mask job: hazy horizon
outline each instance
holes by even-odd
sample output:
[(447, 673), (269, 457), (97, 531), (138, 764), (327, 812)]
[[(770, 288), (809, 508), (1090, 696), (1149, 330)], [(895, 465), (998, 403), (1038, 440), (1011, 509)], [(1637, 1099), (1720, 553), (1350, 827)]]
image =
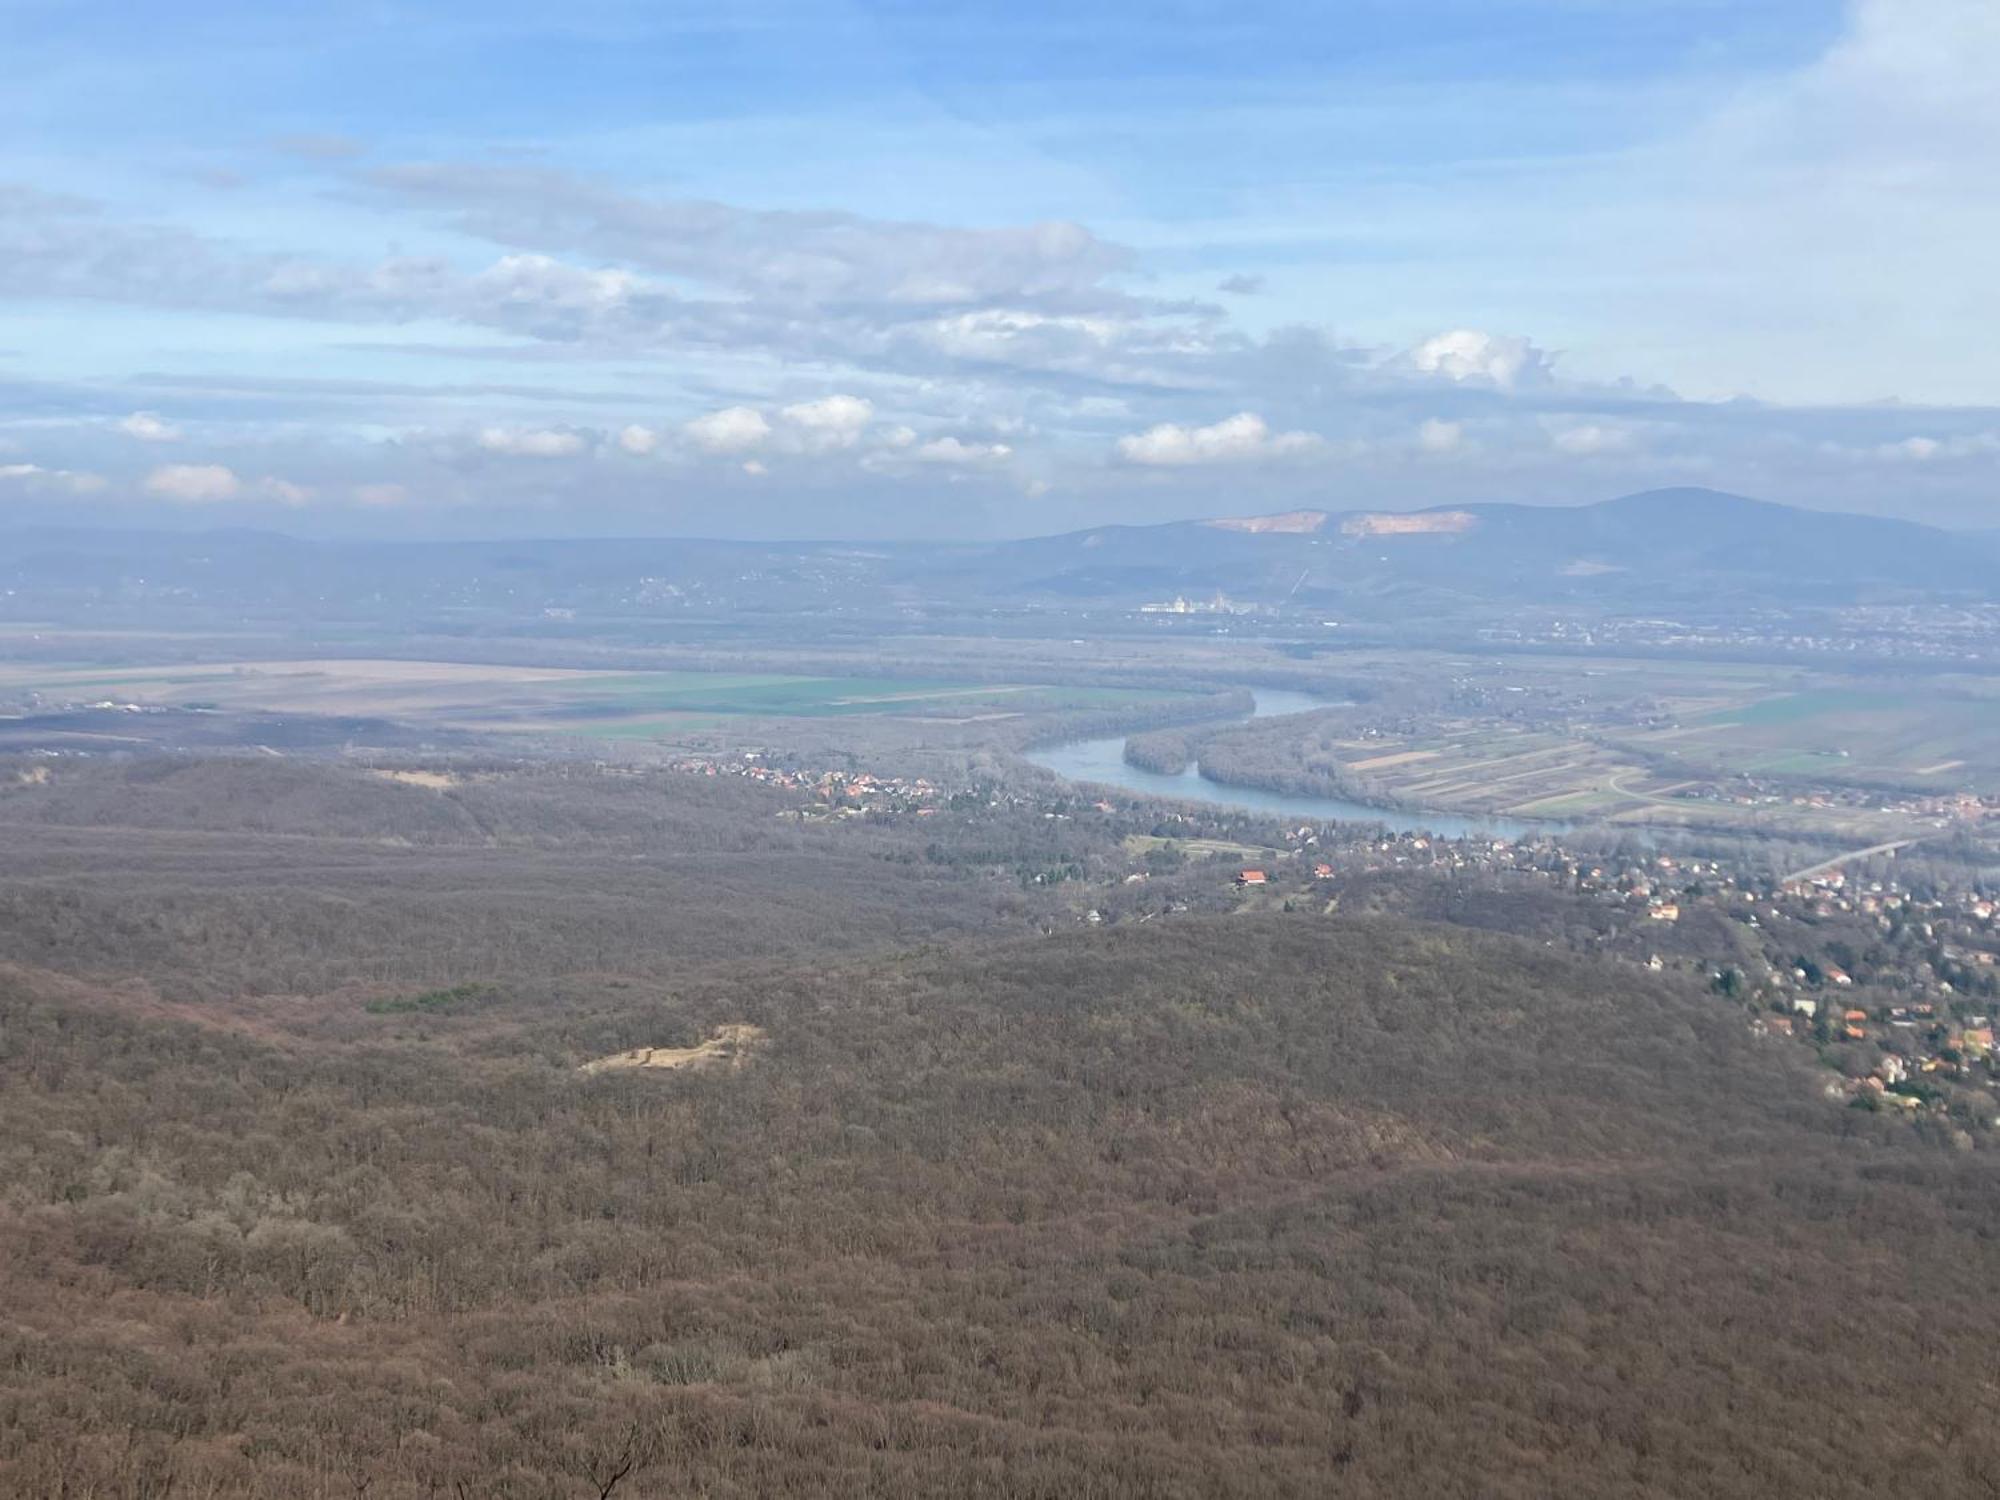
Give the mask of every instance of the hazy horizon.
[[(238, 534), (268, 535), (303, 542), (462, 544), (538, 542), (669, 541), (795, 545), (838, 544), (900, 546), (992, 544), (1092, 531), (1107, 527), (1201, 523), (1294, 514), (1389, 514), (1495, 506), (1555, 510), (1580, 510), (1617, 501), (1655, 499), (1669, 506), (1683, 493), (1694, 492), (1760, 505), (1784, 503), (1702, 487), (1675, 487), (1567, 501), (1470, 500), (1434, 506), (1334, 507), (1303, 505), (1268, 511), (1222, 511), (1061, 527), (1057, 529), (986, 533), (914, 532), (904, 535), (711, 531), (620, 528), (614, 515), (595, 528), (577, 524), (560, 531), (534, 528), (533, 513), (518, 518), (520, 525), (509, 528), (509, 518), (494, 518), (486, 530), (426, 524), (428, 516), (402, 516), (419, 524), (372, 529), (316, 525), (314, 513), (296, 511), (262, 520), (223, 521), (203, 511), (136, 511), (126, 521), (91, 512), (39, 517), (0, 514), (0, 535), (72, 532), (82, 535), (164, 535), (193, 537)], [(1867, 513), (1795, 505), (1790, 508), (1836, 516)], [(1975, 536), (1997, 528), (1975, 526), (1937, 528)], [(435, 518), (475, 523), (480, 517)]]

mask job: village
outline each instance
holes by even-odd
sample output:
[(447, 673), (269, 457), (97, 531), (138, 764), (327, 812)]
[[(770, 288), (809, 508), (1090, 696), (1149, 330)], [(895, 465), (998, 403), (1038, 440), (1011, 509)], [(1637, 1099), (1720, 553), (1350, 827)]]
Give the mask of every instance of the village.
[(1281, 824), (1222, 808), (1185, 808), (1031, 781), (952, 786), (941, 777), (784, 765), (775, 752), (745, 751), (733, 757), (686, 757), (671, 764), (681, 774), (742, 779), (809, 798), (778, 815), (801, 823), (961, 816), (973, 823), (1013, 817), (1073, 828), (1076, 842), (1062, 853), (1018, 860), (1006, 872), (1030, 887), (1068, 886), (1075, 921), (1091, 927), (1172, 917), (1193, 911), (1270, 909), (1320, 915), (1383, 909), (1525, 930), (1563, 946), (1697, 979), (1762, 1037), (1812, 1048), (1830, 1072), (1826, 1090), (1862, 1108), (1944, 1116), (1990, 1130), (2000, 1119), (2000, 1068), (1993, 1037), (2000, 1015), (2000, 905), (1970, 867), (1910, 848), (1863, 851), (1796, 872), (1771, 872), (1752, 846), (1736, 857), (1663, 851), (1628, 838), (1594, 841), (1588, 834), (1449, 838), (1349, 822)]
[(1232, 881), (1243, 901), (1339, 910), (1344, 885), (1395, 873), (1518, 888), (1530, 883), (1582, 904), (1594, 919), (1585, 930), (1567, 929), (1571, 945), (1634, 962), (1655, 973), (1676, 970), (1699, 976), (1720, 999), (1741, 1006), (1758, 1034), (1811, 1046), (1837, 1076), (1826, 1087), (1862, 1107), (1947, 1111), (1990, 1129), (2000, 1091), (1993, 1030), (2000, 1019), (2000, 904), (1982, 883), (1932, 861), (1908, 878), (1898, 871), (1897, 850), (1868, 851), (1788, 878), (1747, 872), (1727, 861), (1639, 851), (1584, 853), (1555, 838), (1443, 840), (1416, 833), (1355, 840), (1303, 825), (1290, 833), (1284, 860), (1237, 870)]
[(805, 793), (815, 800), (800, 807), (783, 811), (780, 816), (800, 821), (864, 816), (898, 812), (933, 815), (946, 800), (945, 790), (926, 777), (879, 774), (862, 770), (788, 767), (767, 759), (764, 751), (746, 750), (734, 758), (685, 757), (669, 762), (668, 768), (681, 774), (742, 779), (780, 790)]

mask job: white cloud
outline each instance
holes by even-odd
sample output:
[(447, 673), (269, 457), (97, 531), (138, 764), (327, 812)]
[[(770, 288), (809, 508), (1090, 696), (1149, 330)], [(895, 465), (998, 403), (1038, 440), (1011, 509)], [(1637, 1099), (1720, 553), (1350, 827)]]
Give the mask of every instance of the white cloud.
[(1004, 443), (970, 443), (948, 435), (921, 444), (910, 451), (909, 458), (922, 463), (968, 466), (986, 465), (1004, 462), (1012, 455), (1012, 449)]
[(851, 213), (750, 210), (708, 200), (652, 197), (548, 169), (439, 163), (390, 168), (370, 176), (376, 188), (440, 215), (457, 229), (526, 253), (509, 259), (538, 264), (554, 253), (574, 254), (727, 288), (737, 294), (793, 307), (828, 303), (928, 307), (1040, 299), (1117, 301), (1104, 280), (1130, 267), (1132, 252), (1102, 241), (1074, 222), (1050, 222), (977, 229), (865, 218)]
[(1059, 340), (1079, 337), (1098, 346), (1106, 345), (1124, 328), (1124, 321), (1106, 316), (1050, 315), (1014, 309), (985, 309), (939, 318), (927, 326), (928, 339), (941, 352), (974, 360), (1017, 360), (1024, 344), (1037, 348), (1060, 347)]
[(864, 398), (843, 394), (832, 394), (818, 400), (786, 406), (779, 412), (784, 421), (803, 432), (812, 447), (848, 447), (853, 445), (873, 417), (873, 405)]
[(202, 504), (224, 502), (237, 498), (243, 491), (242, 482), (229, 467), (213, 464), (175, 464), (157, 467), (145, 479), (143, 487), (147, 493), (159, 498), (182, 504)]
[(0, 466), (0, 482), (38, 490), (59, 490), (74, 494), (96, 493), (107, 487), (102, 476), (93, 473), (63, 469), (49, 469), (33, 463), (11, 463)]
[(118, 430), (128, 436), (143, 442), (168, 443), (179, 441), (182, 435), (180, 429), (165, 420), (155, 413), (142, 411), (132, 413), (115, 424)]
[(1922, 464), (1941, 463), (2000, 455), (2000, 437), (1990, 433), (1965, 435), (1943, 439), (1926, 435), (1916, 435), (1878, 445), (1869, 451), (1867, 456), (1890, 462)]
[(917, 440), (917, 433), (907, 425), (897, 425), (880, 433), (880, 441), (886, 447), (893, 449), (903, 449), (912, 446)]
[(619, 448), (626, 453), (636, 456), (646, 456), (654, 452), (659, 445), (659, 434), (653, 429), (637, 424), (625, 426), (618, 434), (617, 441)]
[(513, 456), (552, 458), (574, 456), (586, 447), (583, 435), (573, 431), (557, 429), (529, 429), (494, 427), (489, 426), (481, 430), (477, 439), (478, 445), (487, 451)]
[(1502, 389), (1545, 380), (1551, 375), (1551, 357), (1524, 337), (1498, 336), (1477, 330), (1461, 329), (1435, 335), (1412, 349), (1405, 358), (1409, 367), (1420, 373), (1460, 382), (1489, 383)]
[(767, 466), (755, 459), (744, 462), (741, 466), (742, 472), (752, 477), (762, 477), (768, 473)]
[(1322, 447), (1322, 439), (1305, 432), (1273, 433), (1263, 418), (1247, 411), (1205, 427), (1188, 427), (1171, 423), (1161, 423), (1141, 433), (1120, 437), (1116, 449), (1127, 461), (1145, 466), (1178, 467), (1207, 464), (1251, 462), (1302, 455)]
[(705, 453), (721, 455), (747, 452), (760, 446), (771, 436), (771, 426), (763, 414), (748, 406), (735, 406), (708, 413), (687, 423), (685, 430), (695, 445)]
[(601, 311), (621, 307), (647, 285), (641, 278), (627, 271), (573, 267), (544, 254), (505, 255), (473, 279), (473, 289), (484, 296), (517, 306), (559, 309), (570, 312)]
[(401, 505), (408, 499), (409, 493), (404, 485), (386, 482), (359, 484), (352, 489), (351, 494), (355, 503), (369, 508), (386, 508)]
[(740, 456), (766, 450), (784, 454), (820, 454), (855, 447), (875, 415), (872, 403), (863, 397), (836, 392), (814, 400), (795, 403), (780, 408), (773, 417), (745, 404), (706, 413), (686, 423), (683, 432), (698, 451), (713, 456)]
[(1461, 423), (1432, 418), (1423, 422), (1418, 429), (1418, 444), (1423, 451), (1433, 454), (1445, 454), (1458, 451), (1464, 444), (1464, 429)]

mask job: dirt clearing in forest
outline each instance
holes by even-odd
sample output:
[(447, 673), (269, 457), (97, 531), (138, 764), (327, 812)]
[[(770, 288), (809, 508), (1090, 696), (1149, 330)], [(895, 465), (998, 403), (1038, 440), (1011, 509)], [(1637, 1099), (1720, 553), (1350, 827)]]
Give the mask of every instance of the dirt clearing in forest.
[(371, 775), (387, 781), (439, 790), (449, 789), (460, 784), (460, 778), (449, 773), (421, 770), (377, 769), (370, 771)]
[(578, 1071), (587, 1075), (610, 1071), (639, 1069), (696, 1070), (718, 1067), (736, 1068), (742, 1066), (767, 1038), (762, 1027), (739, 1023), (719, 1026), (708, 1039), (696, 1046), (688, 1048), (643, 1047), (603, 1057), (581, 1065)]

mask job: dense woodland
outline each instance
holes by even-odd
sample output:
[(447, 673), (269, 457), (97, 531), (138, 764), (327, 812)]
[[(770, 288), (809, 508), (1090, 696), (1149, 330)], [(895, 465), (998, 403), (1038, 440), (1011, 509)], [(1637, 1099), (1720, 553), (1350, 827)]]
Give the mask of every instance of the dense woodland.
[[(658, 974), (732, 957), (888, 948), (970, 932), (1028, 930), (1032, 914), (1016, 884), (925, 859), (912, 829), (803, 828), (778, 816), (799, 799), (738, 781), (562, 765), (461, 770), (464, 783), (442, 792), (383, 780), (362, 770), (238, 758), (156, 760), (67, 767), (47, 782), (0, 787), (0, 958), (97, 977), (142, 976), (174, 998), (324, 991), (348, 983), (440, 983), (601, 970)], [(1039, 825), (1019, 857), (1032, 863), (1056, 862), (1065, 850)]]
[[(1442, 922), (1202, 915), (1097, 928), (1056, 921), (1061, 893), (994, 876), (990, 862), (1094, 858), (1082, 822), (933, 820), (922, 829), (798, 826), (760, 787), (566, 769), (472, 778), (447, 793), (279, 762), (133, 762), (0, 793), (0, 1490), (31, 1496), (1255, 1496), (1835, 1496), (2000, 1493), (2000, 1426), (1990, 1379), (2000, 1182), (1990, 1155), (1827, 1100), (1816, 1071), (1693, 985)], [(636, 1046), (690, 1046), (730, 1024), (764, 1031), (738, 1067), (584, 1075), (579, 1065)]]

